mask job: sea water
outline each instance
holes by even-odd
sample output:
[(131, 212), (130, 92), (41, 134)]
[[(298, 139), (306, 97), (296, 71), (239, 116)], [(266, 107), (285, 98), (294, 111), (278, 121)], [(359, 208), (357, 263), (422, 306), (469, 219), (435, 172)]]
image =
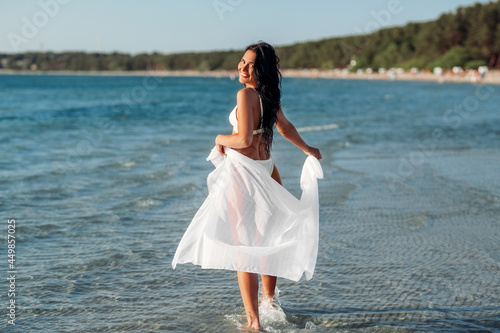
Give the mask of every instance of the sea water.
[[(0, 182), (3, 235), (0, 247), (2, 285), (0, 331), (5, 332), (244, 332), (246, 323), (235, 272), (203, 269), (187, 263), (172, 271), (171, 261), (180, 238), (207, 194), (206, 177), (214, 168), (206, 159), (218, 134), (230, 134), (228, 115), (235, 104), (239, 83), (228, 78), (137, 76), (84, 76), (14, 75), (0, 77), (0, 142), (2, 155)], [(263, 325), (268, 332), (330, 332), (499, 331), (500, 320), (500, 86), (423, 82), (305, 79), (284, 78), (282, 108), (308, 144), (320, 148), (325, 177), (320, 182), (320, 246), (315, 274), (310, 281), (294, 282), (278, 279), (281, 306), (262, 310)], [(305, 155), (276, 132), (272, 155), (288, 191), (300, 196), (299, 178)], [(15, 296), (8, 296), (8, 221), (15, 220)], [(14, 325), (8, 323), (8, 304), (13, 299), (16, 305)]]

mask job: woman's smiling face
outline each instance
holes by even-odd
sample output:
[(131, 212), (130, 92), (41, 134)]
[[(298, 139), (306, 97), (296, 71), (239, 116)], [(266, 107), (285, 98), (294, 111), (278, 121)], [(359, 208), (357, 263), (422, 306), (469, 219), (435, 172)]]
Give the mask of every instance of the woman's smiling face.
[(238, 64), (239, 80), (240, 83), (254, 87), (255, 85), (254, 68), (254, 64), (256, 57), (255, 51), (247, 50)]

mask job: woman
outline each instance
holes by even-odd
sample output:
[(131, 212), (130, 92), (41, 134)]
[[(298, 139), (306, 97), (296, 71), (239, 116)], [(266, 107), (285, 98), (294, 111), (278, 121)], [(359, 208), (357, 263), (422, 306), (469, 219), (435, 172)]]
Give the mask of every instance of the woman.
[[(173, 268), (177, 263), (192, 262), (206, 268), (219, 268), (236, 270), (242, 298), (249, 326), (260, 330), (258, 307), (258, 274), (261, 275), (263, 300), (272, 300), (275, 295), (277, 276), (266, 274), (271, 273), (297, 281), (304, 271), (309, 279), (314, 269), (317, 250), (317, 178), (322, 178), (322, 171), (317, 160), (321, 158), (320, 150), (307, 145), (283, 113), (280, 102), (281, 73), (278, 66), (279, 60), (272, 46), (262, 42), (248, 46), (238, 66), (239, 81), (246, 86), (237, 93), (237, 105), (229, 116), (233, 128), (232, 135), (218, 135), (215, 140), (216, 150), (220, 155), (214, 157), (214, 151), (210, 156), (217, 168), (209, 177), (209, 196), (198, 212), (180, 243), (173, 261)], [(283, 136), (316, 160), (307, 160), (311, 186), (305, 186), (311, 195), (303, 195), (300, 202), (281, 187), (280, 175), (270, 156), (274, 124)], [(308, 182), (301, 179), (301, 186)]]

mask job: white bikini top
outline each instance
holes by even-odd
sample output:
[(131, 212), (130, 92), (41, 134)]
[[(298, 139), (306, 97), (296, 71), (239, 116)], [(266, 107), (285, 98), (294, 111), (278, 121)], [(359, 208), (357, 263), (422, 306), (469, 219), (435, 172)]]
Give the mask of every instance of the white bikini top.
[[(238, 133), (238, 121), (236, 115), (237, 106), (235, 106), (229, 116), (229, 121), (232, 126), (233, 126), (233, 130), (237, 133)], [(263, 128), (259, 128), (259, 129), (253, 131), (253, 135), (260, 134), (264, 132), (264, 130)], [(260, 109), (261, 111), (261, 120), (263, 117), (263, 110), (262, 101), (259, 94)], [(258, 93), (255, 89), (251, 88), (255, 91)]]

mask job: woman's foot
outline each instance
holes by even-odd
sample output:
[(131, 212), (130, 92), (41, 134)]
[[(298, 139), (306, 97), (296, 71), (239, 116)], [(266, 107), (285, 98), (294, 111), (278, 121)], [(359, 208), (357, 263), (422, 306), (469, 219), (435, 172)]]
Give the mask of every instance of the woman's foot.
[(261, 330), (262, 328), (260, 324), (259, 319), (252, 315), (247, 315), (248, 326), (252, 328), (257, 330)]

